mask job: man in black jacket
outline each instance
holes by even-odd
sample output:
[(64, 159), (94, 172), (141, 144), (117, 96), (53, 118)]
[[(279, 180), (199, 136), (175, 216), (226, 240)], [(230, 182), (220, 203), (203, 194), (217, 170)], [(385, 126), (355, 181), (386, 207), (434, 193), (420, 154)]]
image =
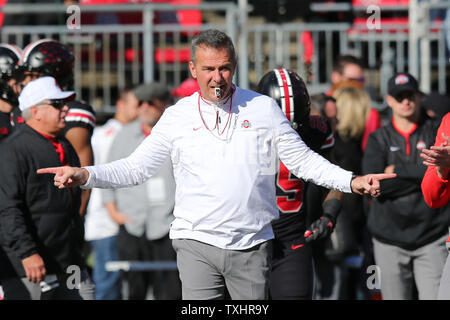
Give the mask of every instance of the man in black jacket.
[(19, 97), (19, 106), (26, 123), (0, 143), (0, 161), (2, 165), (0, 171), (0, 243), (8, 257), (0, 257), (0, 280), (4, 290), (6, 299), (91, 299), (93, 295), (93, 287), (83, 267), (83, 261), (80, 250), (83, 234), (83, 225), (78, 211), (80, 206), (80, 188), (73, 188), (59, 191), (50, 185), (50, 178), (35, 174), (39, 167), (53, 165), (79, 165), (79, 160), (74, 149), (66, 139), (59, 136), (65, 126), (65, 117), (68, 109), (67, 102), (75, 97), (75, 93), (70, 91), (61, 91), (53, 77), (44, 77), (26, 84)]
[(437, 127), (436, 123), (427, 117), (421, 106), (421, 96), (416, 79), (408, 74), (399, 73), (393, 76), (388, 83), (387, 103), (392, 110), (392, 122), (371, 134), (363, 158), (363, 172), (396, 172), (398, 179), (381, 182), (381, 197), (372, 200), (367, 221), (369, 230), (373, 237), (375, 261), (379, 271), (381, 292), (384, 299), (411, 299), (415, 297), (414, 285), (417, 289), (419, 299), (436, 299), (440, 278), (446, 258), (445, 240), (448, 224), (448, 214), (446, 209), (432, 209), (427, 206), (423, 198), (420, 187), (422, 178), (426, 169), (420, 157), (421, 149), (433, 145)]

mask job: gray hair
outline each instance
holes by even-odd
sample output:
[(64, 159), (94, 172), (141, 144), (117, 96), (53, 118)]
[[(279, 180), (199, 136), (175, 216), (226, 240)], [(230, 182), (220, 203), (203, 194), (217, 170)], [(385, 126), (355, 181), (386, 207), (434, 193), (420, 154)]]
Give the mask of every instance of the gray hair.
[(34, 105), (26, 109), (21, 111), (21, 115), (24, 120), (26, 121), (30, 120), (32, 115), (31, 108), (31, 107), (35, 107), (40, 108), (44, 107), (44, 106), (40, 104), (44, 101), (40, 101), (42, 102), (37, 103)]
[(26, 121), (30, 120), (31, 118), (31, 108), (26, 108), (28, 109), (23, 110), (21, 113), (22, 118)]
[(233, 63), (236, 63), (237, 60), (235, 50), (233, 43), (231, 39), (228, 35), (221, 31), (216, 29), (208, 29), (201, 32), (194, 37), (193, 38), (191, 44), (192, 44), (191, 51), (191, 59), (195, 64), (195, 57), (198, 47), (202, 46), (211, 47), (217, 49), (226, 49), (230, 54)]

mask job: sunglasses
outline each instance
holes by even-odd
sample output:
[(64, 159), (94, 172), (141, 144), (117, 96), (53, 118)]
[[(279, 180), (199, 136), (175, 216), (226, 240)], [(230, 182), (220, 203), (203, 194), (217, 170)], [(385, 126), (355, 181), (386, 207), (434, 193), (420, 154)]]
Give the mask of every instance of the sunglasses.
[(394, 96), (394, 97), (398, 102), (402, 102), (405, 99), (407, 99), (411, 101), (414, 100), (416, 93), (412, 91), (404, 91)]
[(348, 78), (348, 80), (354, 81), (356, 82), (365, 83), (365, 77), (360, 77), (362, 78)]
[(148, 103), (150, 105), (154, 105), (154, 102), (152, 100), (146, 101), (148, 100), (139, 100), (138, 105), (140, 106), (145, 103)]
[(35, 106), (46, 105), (50, 105), (56, 109), (61, 110), (66, 104), (65, 100), (51, 100), (49, 101), (40, 103)]

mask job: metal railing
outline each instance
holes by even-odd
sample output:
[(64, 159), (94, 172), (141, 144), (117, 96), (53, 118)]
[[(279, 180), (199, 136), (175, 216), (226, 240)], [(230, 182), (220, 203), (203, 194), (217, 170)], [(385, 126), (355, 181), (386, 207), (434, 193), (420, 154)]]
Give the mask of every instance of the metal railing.
[[(65, 25), (43, 26), (4, 26), (1, 30), (1, 41), (16, 44), (22, 48), (31, 41), (45, 37), (54, 38), (72, 47), (75, 55), (75, 89), (80, 98), (89, 101), (98, 112), (113, 112), (116, 93), (128, 84), (135, 85), (156, 80), (165, 83), (171, 88), (178, 86), (190, 74), (185, 54), (189, 55), (190, 41), (196, 32), (209, 28), (218, 28), (228, 33), (235, 43), (239, 59), (235, 82), (244, 89), (254, 86), (266, 71), (279, 66), (295, 69), (308, 81), (310, 93), (324, 92), (330, 85), (330, 78), (333, 61), (338, 54), (354, 54), (363, 58), (367, 66), (367, 86), (373, 90), (375, 99), (381, 100), (386, 92), (387, 78), (397, 71), (408, 71), (419, 78), (422, 90), (426, 92), (436, 89), (447, 94), (449, 62), (447, 58), (444, 26), (431, 23), (428, 14), (431, 9), (450, 7), (450, 1), (435, 3), (411, 1), (409, 7), (396, 8), (405, 11), (409, 9), (409, 24), (397, 25), (383, 25), (374, 31), (366, 26), (349, 23), (293, 23), (277, 24), (255, 23), (247, 16), (250, 9), (245, 0), (239, 0), (237, 5), (233, 3), (203, 3), (199, 5), (174, 6), (166, 3), (157, 3), (101, 6), (80, 6), (81, 15), (91, 13), (142, 12), (142, 24), (81, 25), (79, 29), (70, 29)], [(191, 26), (169, 23), (154, 24), (154, 16), (159, 12), (175, 12), (179, 10), (200, 10), (204, 18), (202, 24)], [(48, 14), (65, 13), (67, 8), (62, 5), (6, 5), (2, 11), (6, 14), (23, 13)], [(305, 62), (305, 51), (300, 39), (302, 32), (311, 32), (314, 51), (311, 61)], [(360, 15), (365, 13), (363, 7), (326, 7), (332, 11), (353, 10)], [(312, 10), (325, 10), (317, 4)], [(382, 8), (380, 10), (391, 10), (395, 8)]]
[[(433, 77), (433, 73), (437, 73), (438, 91), (442, 94), (446, 94), (448, 89), (446, 85), (446, 79), (448, 75), (447, 67), (449, 63), (450, 47), (450, 43), (446, 43), (445, 35), (450, 32), (450, 26), (445, 27), (442, 23), (437, 25), (430, 20), (430, 10), (435, 9), (445, 10), (450, 8), (450, 1), (442, 1), (438, 2), (410, 0), (409, 17), (409, 58), (412, 64), (411, 73), (419, 78), (421, 90), (427, 93), (432, 90)], [(433, 60), (437, 60), (436, 62), (433, 68)], [(435, 52), (433, 53), (433, 46)]]

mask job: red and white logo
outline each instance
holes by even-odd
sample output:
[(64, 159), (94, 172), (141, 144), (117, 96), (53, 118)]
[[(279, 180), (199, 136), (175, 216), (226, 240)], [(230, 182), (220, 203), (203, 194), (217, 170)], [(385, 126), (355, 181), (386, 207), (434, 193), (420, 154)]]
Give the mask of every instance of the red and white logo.
[(249, 128), (251, 127), (251, 123), (247, 120), (244, 120), (242, 123), (241, 127), (245, 128)]
[(418, 141), (417, 145), (416, 146), (417, 149), (420, 150), (425, 149), (426, 147), (426, 145), (424, 141)]
[(398, 85), (405, 84), (409, 82), (409, 78), (404, 74), (399, 74), (395, 79), (395, 84)]

